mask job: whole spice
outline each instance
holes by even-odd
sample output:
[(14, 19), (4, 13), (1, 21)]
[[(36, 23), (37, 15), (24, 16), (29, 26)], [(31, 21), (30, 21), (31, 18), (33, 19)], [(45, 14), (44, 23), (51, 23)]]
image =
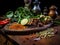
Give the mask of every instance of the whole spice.
[(6, 19), (2, 21), (0, 21), (0, 25), (4, 25), (8, 23), (9, 23), (10, 19)]
[(45, 38), (54, 36), (55, 32), (54, 34), (54, 29), (52, 28), (50, 28), (46, 30), (35, 34), (38, 36), (36, 37)]

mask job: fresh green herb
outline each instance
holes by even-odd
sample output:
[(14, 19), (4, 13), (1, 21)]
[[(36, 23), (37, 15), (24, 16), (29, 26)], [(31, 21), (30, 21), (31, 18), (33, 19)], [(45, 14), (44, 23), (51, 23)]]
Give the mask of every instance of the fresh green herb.
[(53, 23), (54, 21), (54, 25), (60, 25), (60, 20), (54, 20)]
[(13, 16), (13, 11), (10, 11), (6, 13), (6, 17), (8, 18), (12, 18)]
[(6, 13), (6, 17), (9, 18), (11, 18), (11, 22), (14, 22), (21, 23), (21, 20), (26, 18), (29, 19), (33, 17), (34, 17), (33, 11), (32, 13), (30, 10), (31, 9), (22, 8), (24, 7), (21, 7), (17, 8), (17, 9), (13, 14), (13, 11), (10, 11)]

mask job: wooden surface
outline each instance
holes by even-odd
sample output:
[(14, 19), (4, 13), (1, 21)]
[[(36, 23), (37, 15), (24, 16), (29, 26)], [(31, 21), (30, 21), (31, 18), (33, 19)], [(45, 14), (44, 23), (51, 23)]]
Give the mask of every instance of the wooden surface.
[[(42, 39), (37, 41), (33, 40), (37, 37), (36, 34), (24, 35), (8, 35), (9, 37), (10, 38), (17, 42), (19, 45), (60, 45), (60, 26), (56, 26), (52, 28), (54, 28), (54, 29), (58, 31), (58, 32), (55, 36), (55, 37), (44, 39)], [(4, 38), (1, 34), (0, 36), (0, 45), (6, 45), (5, 43), (6, 39), (7, 38)], [(6, 41), (8, 42), (7, 45), (8, 45), (15, 45), (10, 42), (10, 41)], [(60, 16), (57, 17), (60, 19)], [(1, 32), (0, 31), (0, 33), (1, 33)]]
[(7, 39), (2, 35), (0, 33), (0, 45), (13, 45), (13, 42), (12, 44), (9, 40), (5, 40)]
[(14, 40), (20, 45), (60, 45), (60, 26), (57, 26), (53, 27), (53, 28), (58, 31), (56, 35), (55, 33), (55, 36), (51, 38), (47, 38), (38, 40), (39, 41), (33, 40), (37, 37), (36, 34), (24, 35), (9, 35), (10, 38)]

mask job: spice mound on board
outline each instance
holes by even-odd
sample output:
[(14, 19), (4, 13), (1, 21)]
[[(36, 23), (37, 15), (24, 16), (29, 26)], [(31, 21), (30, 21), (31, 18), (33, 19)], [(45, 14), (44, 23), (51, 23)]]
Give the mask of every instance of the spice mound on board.
[(26, 27), (22, 25), (17, 23), (14, 23), (10, 25), (9, 28), (9, 29), (18, 30), (25, 29)]
[(42, 31), (38, 33), (36, 33), (37, 37), (41, 38), (45, 38), (49, 37), (49, 38), (54, 36), (55, 34), (54, 29), (52, 28), (50, 28), (44, 31)]

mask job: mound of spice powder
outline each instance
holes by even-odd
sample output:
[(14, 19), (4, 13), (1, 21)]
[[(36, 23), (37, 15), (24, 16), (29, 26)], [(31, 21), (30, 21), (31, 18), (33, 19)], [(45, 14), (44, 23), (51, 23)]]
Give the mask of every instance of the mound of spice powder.
[(9, 28), (9, 29), (18, 30), (25, 29), (26, 27), (22, 25), (17, 23), (14, 23), (10, 25)]

